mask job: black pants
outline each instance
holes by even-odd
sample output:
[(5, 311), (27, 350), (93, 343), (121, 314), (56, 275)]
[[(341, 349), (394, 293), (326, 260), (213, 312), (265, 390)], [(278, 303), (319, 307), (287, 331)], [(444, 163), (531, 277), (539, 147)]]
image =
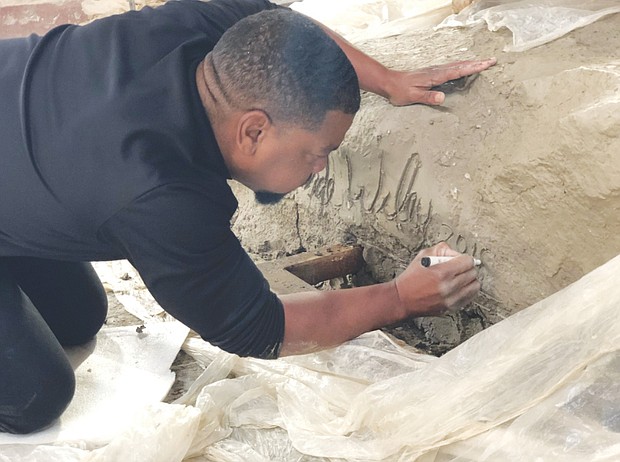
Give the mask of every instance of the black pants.
[(0, 431), (14, 433), (29, 433), (43, 428), (54, 422), (64, 411), (73, 397), (75, 386), (74, 372), (61, 346), (78, 345), (91, 340), (104, 323), (107, 313), (107, 299), (103, 286), (90, 264), (81, 262), (65, 262), (28, 258), (2, 257), (0, 261)]

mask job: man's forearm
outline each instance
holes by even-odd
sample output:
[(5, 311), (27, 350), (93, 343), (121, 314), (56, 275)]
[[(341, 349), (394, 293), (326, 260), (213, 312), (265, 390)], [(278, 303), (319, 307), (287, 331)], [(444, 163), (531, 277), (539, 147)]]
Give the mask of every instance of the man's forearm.
[[(281, 296), (285, 314), (285, 331), (281, 355), (308, 353), (337, 345), (372, 330), (415, 316), (438, 316), (463, 306), (474, 298), (480, 289), (475, 262), (471, 256), (459, 254), (443, 242), (431, 248), (422, 250), (403, 272), (392, 281), (364, 287), (334, 291), (310, 292)], [(435, 256), (454, 257), (445, 262), (428, 268), (420, 263), (425, 256)]]
[(390, 74), (388, 68), (358, 49), (337, 33), (320, 23), (315, 21), (338, 45), (343, 51), (353, 66), (358, 77), (360, 89), (371, 92), (387, 98), (389, 95), (386, 88)]
[(309, 292), (281, 296), (285, 311), (285, 334), (281, 354), (285, 355), (309, 353), (334, 346), (356, 337), (365, 332), (399, 321), (406, 316), (406, 312), (401, 306), (395, 284), (391, 282), (364, 287), (333, 291)]

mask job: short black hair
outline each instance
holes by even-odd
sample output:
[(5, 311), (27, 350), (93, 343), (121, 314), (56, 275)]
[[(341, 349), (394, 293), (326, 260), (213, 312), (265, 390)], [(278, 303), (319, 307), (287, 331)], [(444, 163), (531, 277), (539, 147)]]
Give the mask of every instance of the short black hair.
[(354, 68), (340, 47), (315, 23), (305, 16), (284, 8), (266, 11), (244, 18), (226, 31), (208, 56), (206, 64), (210, 65), (221, 94), (228, 104), (239, 110), (263, 109), (274, 121), (282, 121), (312, 129), (319, 128), (328, 110), (338, 110), (348, 114), (356, 114), (360, 105), (360, 94), (359, 83)]

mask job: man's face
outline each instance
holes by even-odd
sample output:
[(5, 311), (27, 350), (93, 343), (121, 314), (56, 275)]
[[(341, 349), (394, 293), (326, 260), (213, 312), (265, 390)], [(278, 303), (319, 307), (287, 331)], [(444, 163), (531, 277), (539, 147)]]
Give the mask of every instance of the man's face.
[(329, 111), (320, 127), (313, 131), (295, 126), (283, 124), (274, 126), (260, 148), (263, 161), (253, 176), (252, 181), (257, 201), (266, 204), (276, 203), (288, 193), (306, 183), (312, 175), (326, 169), (329, 154), (339, 147), (355, 116), (338, 111)]

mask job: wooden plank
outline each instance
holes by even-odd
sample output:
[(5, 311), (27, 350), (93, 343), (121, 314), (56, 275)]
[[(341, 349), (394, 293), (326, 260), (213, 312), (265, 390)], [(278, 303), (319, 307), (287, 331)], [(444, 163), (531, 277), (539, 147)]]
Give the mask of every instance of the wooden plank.
[(343, 277), (347, 275), (357, 273), (364, 266), (363, 251), (361, 246), (334, 245), (326, 248), (300, 255), (305, 257), (303, 260), (294, 262), (286, 266), (285, 269), (311, 285), (338, 277)]
[(284, 269), (277, 259), (273, 261), (262, 262), (257, 265), (259, 269), (263, 274), (269, 283), (271, 290), (278, 295), (282, 295), (300, 292), (313, 291), (317, 289)]
[(362, 268), (364, 264), (362, 247), (357, 245), (352, 246), (339, 244), (296, 255), (258, 264), (259, 268), (263, 273), (276, 293), (283, 294), (311, 290), (315, 290), (313, 285), (323, 281), (356, 273)]

